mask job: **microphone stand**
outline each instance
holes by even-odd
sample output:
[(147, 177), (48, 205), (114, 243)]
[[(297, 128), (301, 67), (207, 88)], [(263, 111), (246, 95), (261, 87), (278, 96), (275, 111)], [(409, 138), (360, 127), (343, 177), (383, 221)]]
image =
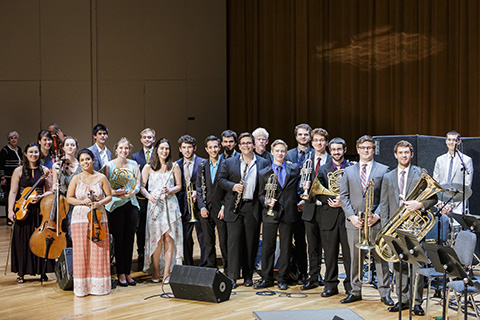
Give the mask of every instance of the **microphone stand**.
[(460, 190), (456, 190), (452, 191), (454, 192), (452, 196), (446, 201), (438, 211), (436, 214), (437, 218), (437, 244), (441, 245), (440, 244), (441, 224), (441, 215), (443, 214), (442, 211), (447, 204), (450, 203), (459, 191)]
[(466, 178), (466, 174), (470, 174), (463, 159), (463, 157), (459, 151), (455, 148), (455, 152), (458, 156), (460, 160), (462, 168), (462, 189), (463, 193), (462, 198), (462, 215), (465, 215), (466, 213), (466, 204), (465, 193), (466, 181), (465, 183)]

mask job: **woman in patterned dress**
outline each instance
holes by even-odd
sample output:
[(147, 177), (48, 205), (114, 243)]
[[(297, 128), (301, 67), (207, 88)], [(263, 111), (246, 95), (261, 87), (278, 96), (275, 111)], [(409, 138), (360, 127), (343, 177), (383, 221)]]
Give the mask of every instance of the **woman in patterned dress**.
[[(171, 149), (168, 140), (163, 138), (156, 143), (150, 164), (145, 165), (142, 174), (142, 183), (141, 192), (148, 200), (145, 251), (145, 258), (144, 271), (150, 270), (150, 265), (153, 264), (152, 277), (152, 282), (159, 282), (160, 278), (160, 269), (164, 269), (163, 278), (164, 283), (168, 284), (173, 261), (174, 264), (181, 264), (183, 253), (183, 233), (181, 216), (178, 201), (175, 195), (181, 188), (181, 172), (178, 166), (172, 163)], [(148, 181), (148, 192), (145, 187)]]
[[(69, 185), (67, 193), (67, 200), (70, 204), (75, 206), (72, 213), (71, 226), (71, 230), (73, 245), (73, 260), (74, 294), (77, 296), (85, 296), (90, 294), (97, 295), (102, 295), (109, 294), (111, 290), (110, 265), (108, 227), (107, 216), (103, 206), (112, 200), (110, 185), (107, 179), (104, 175), (93, 170), (94, 155), (89, 149), (84, 149), (79, 152), (78, 157), (79, 163), (83, 171), (73, 177)], [(87, 216), (92, 208), (96, 209), (102, 212), (101, 224), (105, 231), (107, 236), (101, 241), (94, 242), (88, 238), (89, 221)], [(89, 196), (90, 191), (93, 191), (93, 203)]]

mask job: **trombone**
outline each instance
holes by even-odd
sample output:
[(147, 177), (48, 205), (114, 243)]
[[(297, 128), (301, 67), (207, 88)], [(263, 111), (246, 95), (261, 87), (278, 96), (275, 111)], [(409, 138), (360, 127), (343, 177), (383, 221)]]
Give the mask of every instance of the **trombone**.
[[(362, 257), (362, 250), (367, 250), (367, 255), (369, 260), (371, 259), (371, 250), (375, 248), (374, 244), (371, 240), (371, 227), (368, 226), (368, 219), (372, 214), (371, 209), (372, 211), (374, 196), (374, 181), (373, 179), (369, 181), (365, 190), (365, 199), (366, 197), (365, 211), (363, 215), (363, 228), (359, 230), (359, 243), (355, 244), (355, 247), (359, 249), (359, 253), (358, 257), (359, 261), (358, 265), (359, 270), (358, 271), (359, 278), (361, 283), (364, 284), (370, 283), (371, 279), (371, 262), (367, 261), (368, 263), (368, 276), (367, 280), (363, 281), (363, 268), (365, 261), (364, 254)], [(363, 213), (359, 212), (359, 218), (362, 219), (362, 214)]]

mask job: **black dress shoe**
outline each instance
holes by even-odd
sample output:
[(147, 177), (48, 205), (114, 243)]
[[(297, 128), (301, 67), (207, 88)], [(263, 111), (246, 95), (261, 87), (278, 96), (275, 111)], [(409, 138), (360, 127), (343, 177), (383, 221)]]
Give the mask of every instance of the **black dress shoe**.
[(420, 305), (415, 305), (413, 309), (414, 314), (418, 316), (423, 316), (425, 313), (423, 309)]
[(127, 280), (127, 284), (131, 286), (136, 286), (137, 283), (136, 280), (132, 279), (132, 281), (128, 282)]
[[(400, 310), (400, 306), (398, 302), (393, 306), (388, 308), (388, 311), (391, 312), (398, 312)], [(401, 310), (405, 310), (409, 308), (409, 305), (407, 304), (402, 303), (401, 306)]]
[(346, 298), (341, 300), (340, 302), (343, 303), (351, 303), (353, 302), (362, 300), (362, 299), (361, 295), (359, 295), (349, 294)]
[(385, 305), (389, 306), (393, 306), (394, 304), (394, 302), (389, 295), (386, 296), (381, 298), (381, 303), (382, 301)]
[(300, 274), (297, 279), (296, 283), (299, 284), (303, 285), (304, 284), (307, 282), (307, 276), (304, 274)]
[(279, 290), (287, 290), (288, 288), (288, 286), (286, 282), (279, 282), (278, 285)]
[(244, 280), (244, 286), (246, 287), (250, 287), (254, 284), (253, 283), (252, 279), (248, 279)]
[(323, 279), (320, 273), (318, 276), (318, 285), (320, 286), (324, 286), (324, 284), (325, 284)]
[(256, 289), (262, 289), (274, 286), (274, 283), (270, 281), (264, 280), (261, 281), (261, 282), (254, 285), (253, 288)]
[(330, 297), (338, 294), (339, 293), (337, 288), (332, 288), (334, 289), (325, 289), (321, 294), (322, 297)]
[(118, 281), (119, 286), (124, 287), (128, 287), (128, 283), (126, 282), (124, 282)]
[(308, 282), (299, 288), (302, 290), (308, 290), (318, 287), (318, 283), (315, 281), (308, 281)]

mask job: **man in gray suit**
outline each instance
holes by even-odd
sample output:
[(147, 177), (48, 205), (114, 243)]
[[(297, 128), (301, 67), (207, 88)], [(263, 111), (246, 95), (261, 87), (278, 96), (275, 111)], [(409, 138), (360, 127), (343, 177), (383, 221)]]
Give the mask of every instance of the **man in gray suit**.
[[(401, 205), (404, 205), (405, 213), (418, 210), (422, 212), (436, 204), (437, 200), (437, 196), (435, 195), (421, 202), (414, 200), (404, 201), (407, 197), (414, 189), (420, 179), (422, 172), (420, 168), (411, 164), (411, 160), (413, 156), (413, 147), (410, 142), (403, 140), (397, 143), (394, 148), (394, 155), (398, 162), (397, 168), (385, 174), (382, 185), (381, 194), (381, 200), (376, 212), (381, 218), (382, 226), (386, 225), (395, 214)], [(411, 298), (409, 295), (408, 273), (408, 269), (406, 265), (400, 271), (400, 264), (395, 262), (394, 266), (396, 279), (396, 284), (400, 283), (400, 277), (402, 277), (402, 286), (401, 290), (397, 287), (397, 296), (402, 293), (402, 304), (397, 303), (388, 309), (391, 312), (398, 312), (400, 308), (403, 310), (408, 309)], [(417, 291), (415, 305), (413, 309), (415, 315), (424, 315), (424, 311), (421, 307), (423, 288), (423, 277), (421, 277), (416, 289)], [(413, 268), (414, 275), (418, 267), (414, 263)]]
[(105, 166), (107, 162), (111, 160), (111, 153), (106, 146), (106, 141), (108, 138), (108, 128), (102, 124), (98, 124), (94, 126), (92, 132), (95, 143), (88, 148), (93, 153), (95, 157), (93, 167), (95, 171), (98, 171)]
[[(384, 174), (388, 171), (388, 167), (372, 160), (375, 152), (375, 144), (372, 136), (364, 135), (357, 140), (356, 145), (357, 151), (360, 159), (358, 163), (345, 169), (344, 175), (341, 181), (340, 196), (341, 203), (345, 214), (348, 241), (351, 255), (351, 283), (352, 289), (350, 293), (341, 303), (351, 303), (362, 299), (361, 290), (362, 289), (361, 274), (359, 274), (359, 258), (360, 250), (354, 246), (359, 242), (359, 232), (363, 227), (363, 220), (357, 215), (365, 211), (366, 201), (365, 196), (365, 192), (368, 181), (373, 180), (374, 184), (374, 189), (373, 204), (371, 210), (372, 214), (368, 217), (368, 225), (371, 229), (371, 238), (372, 244), (381, 227), (380, 218), (378, 214), (373, 214), (380, 201), (380, 193)], [(375, 250), (370, 250), (374, 258), (376, 271), (378, 280), (378, 290), (381, 297), (381, 301), (391, 307), (394, 303), (390, 297), (389, 276), (388, 264), (378, 256)]]

